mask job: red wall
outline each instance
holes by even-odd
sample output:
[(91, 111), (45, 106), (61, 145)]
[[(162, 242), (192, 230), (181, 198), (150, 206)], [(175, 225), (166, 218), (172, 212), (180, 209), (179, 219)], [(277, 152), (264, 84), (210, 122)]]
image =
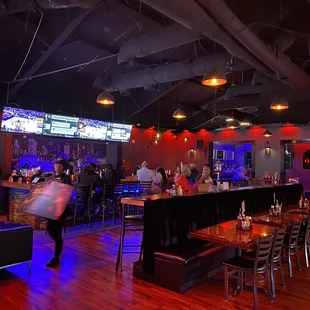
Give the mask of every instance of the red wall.
[[(154, 169), (160, 166), (166, 169), (175, 169), (182, 160), (185, 163), (195, 163), (198, 169), (208, 162), (209, 141), (212, 134), (204, 130), (194, 134), (189, 132), (183, 132), (176, 137), (171, 131), (167, 131), (161, 134), (161, 139), (157, 145), (154, 144), (156, 132), (154, 129), (142, 130), (133, 127), (131, 142), (122, 145), (122, 159), (131, 161), (131, 165), (133, 169), (144, 161), (149, 162), (149, 168)], [(207, 147), (207, 151), (197, 149), (197, 140), (203, 140), (204, 147)], [(195, 149), (194, 154), (190, 154), (191, 147)], [(185, 137), (189, 139), (186, 144), (184, 141)]]

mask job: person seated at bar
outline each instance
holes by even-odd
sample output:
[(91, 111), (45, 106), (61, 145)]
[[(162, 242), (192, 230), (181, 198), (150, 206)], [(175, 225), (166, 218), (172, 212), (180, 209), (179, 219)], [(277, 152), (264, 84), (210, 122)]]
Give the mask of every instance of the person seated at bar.
[(194, 184), (195, 183), (198, 176), (199, 176), (199, 172), (194, 163), (192, 163), (189, 165), (191, 172), (191, 174), (189, 178), (190, 182)]
[(188, 180), (189, 176), (190, 178), (191, 172), (189, 166), (185, 165), (183, 165), (181, 169), (181, 174), (179, 178), (178, 179), (177, 185), (182, 187), (183, 194), (184, 193), (196, 193), (198, 190), (198, 185), (202, 183), (205, 179), (206, 178), (204, 174), (202, 174), (199, 180), (193, 185), (192, 186)]
[[(64, 212), (59, 218), (58, 220), (54, 220), (48, 219), (47, 222), (47, 231), (52, 239), (53, 239), (55, 243), (55, 247), (54, 256), (46, 265), (48, 267), (55, 267), (59, 265), (60, 257), (63, 247), (63, 242), (62, 231), (64, 224), (65, 219), (69, 212), (69, 208), (67, 207)], [(62, 183), (69, 184), (70, 186), (71, 182), (70, 176), (66, 175), (65, 170), (67, 168), (67, 164), (66, 160), (62, 158), (58, 158), (54, 164), (55, 174), (48, 181), (58, 181)]]
[(137, 171), (138, 181), (146, 182), (150, 181), (154, 181), (154, 175), (153, 171), (147, 168), (148, 164), (145, 160), (141, 165), (143, 167)]
[(79, 177), (78, 179), (79, 183), (87, 185), (92, 185), (93, 189), (94, 189), (97, 187), (101, 187), (102, 183), (99, 176), (95, 171), (96, 169), (96, 165), (93, 163), (88, 164), (90, 165), (85, 166), (84, 170), (80, 172)]
[(156, 171), (155, 178), (155, 184), (161, 187), (166, 187), (168, 182), (167, 179), (167, 177), (164, 169), (160, 167), (158, 167)]
[(116, 172), (113, 168), (111, 163), (110, 163), (103, 165), (104, 170), (104, 174), (102, 178), (103, 184), (114, 186), (117, 184), (117, 176)]
[(204, 178), (203, 183), (209, 184), (213, 184), (213, 180), (211, 176), (211, 169), (210, 165), (207, 164), (203, 166), (203, 169), (201, 174), (196, 178), (195, 182), (198, 182), (204, 174), (205, 178), (205, 180)]

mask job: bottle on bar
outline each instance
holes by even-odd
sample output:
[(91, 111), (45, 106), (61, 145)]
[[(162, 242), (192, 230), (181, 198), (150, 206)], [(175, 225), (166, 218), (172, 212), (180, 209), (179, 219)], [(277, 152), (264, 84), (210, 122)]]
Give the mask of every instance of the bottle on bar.
[(303, 195), (301, 195), (301, 197), (299, 201), (299, 208), (302, 209), (303, 207)]

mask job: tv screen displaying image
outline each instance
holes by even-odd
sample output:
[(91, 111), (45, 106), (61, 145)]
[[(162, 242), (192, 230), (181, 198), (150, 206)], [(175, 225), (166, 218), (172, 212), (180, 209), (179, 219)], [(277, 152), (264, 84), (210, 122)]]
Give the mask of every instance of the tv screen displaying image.
[(130, 140), (132, 128), (132, 125), (120, 124), (112, 123), (108, 123), (107, 130), (106, 140), (110, 141), (119, 142), (129, 142)]
[(77, 136), (79, 118), (75, 117), (66, 116), (50, 114), (45, 114), (44, 124), (43, 129), (43, 134), (45, 135), (56, 136), (73, 138)]
[(22, 109), (10, 107), (4, 107), (3, 112), (1, 126), (1, 130), (7, 132), (23, 133), (42, 134), (45, 113)]
[(107, 129), (107, 122), (103, 122), (101, 121), (82, 118), (80, 118), (78, 124), (77, 136), (78, 138), (87, 139), (104, 140), (106, 139)]

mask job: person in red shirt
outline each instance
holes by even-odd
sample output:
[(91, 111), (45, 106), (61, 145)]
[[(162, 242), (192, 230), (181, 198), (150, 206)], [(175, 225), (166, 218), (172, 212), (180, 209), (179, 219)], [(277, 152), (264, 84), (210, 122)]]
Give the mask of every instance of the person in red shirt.
[(205, 178), (205, 176), (206, 175), (202, 174), (199, 180), (193, 185), (191, 185), (187, 179), (191, 175), (191, 171), (189, 167), (187, 165), (183, 165), (182, 168), (180, 177), (178, 179), (177, 185), (182, 187), (183, 194), (184, 193), (196, 193), (198, 190), (198, 185), (202, 183)]

